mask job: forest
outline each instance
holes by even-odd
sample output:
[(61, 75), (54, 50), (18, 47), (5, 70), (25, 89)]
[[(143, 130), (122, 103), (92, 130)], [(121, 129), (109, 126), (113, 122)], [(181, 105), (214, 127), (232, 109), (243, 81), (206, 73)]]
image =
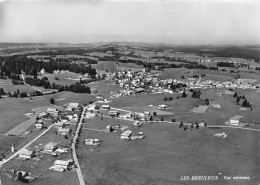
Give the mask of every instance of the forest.
[(45, 71), (49, 73), (53, 73), (54, 70), (68, 70), (71, 72), (79, 73), (83, 74), (87, 73), (93, 78), (95, 78), (96, 72), (96, 70), (89, 65), (79, 64), (72, 64), (63, 60), (54, 60), (54, 59), (49, 62), (38, 61), (34, 59), (25, 57), (24, 56), (20, 57), (16, 56), (11, 56), (13, 57), (1, 57), (0, 60), (0, 67), (1, 75), (10, 76), (8, 75), (15, 74), (21, 74), (22, 72), (28, 75), (36, 76), (41, 70), (41, 69), (45, 69)]

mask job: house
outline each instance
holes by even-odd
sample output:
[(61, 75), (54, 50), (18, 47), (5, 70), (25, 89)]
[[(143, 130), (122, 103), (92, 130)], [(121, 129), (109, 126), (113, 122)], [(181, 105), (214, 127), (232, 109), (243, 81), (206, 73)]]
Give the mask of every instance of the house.
[(57, 148), (57, 143), (51, 142), (47, 144), (46, 144), (44, 148), (44, 151), (51, 152), (55, 151)]
[(64, 168), (66, 170), (70, 169), (69, 168), (72, 164), (73, 160), (69, 159), (71, 160), (64, 161), (66, 160), (57, 160), (54, 162), (54, 166)]
[(102, 105), (101, 108), (106, 109), (110, 109), (110, 105)]
[(42, 130), (43, 126), (43, 124), (42, 123), (39, 123), (35, 124), (35, 129), (40, 130)]
[(101, 144), (101, 141), (98, 139), (85, 139), (85, 143), (86, 145), (97, 146)]
[(59, 110), (56, 108), (48, 108), (47, 111), (48, 113), (53, 114), (57, 112)]
[(44, 112), (40, 112), (40, 114), (39, 112), (37, 116), (40, 118), (47, 116), (48, 115)]
[(68, 108), (67, 106), (67, 110), (71, 111), (75, 111), (74, 110), (79, 108), (79, 103), (69, 103)]
[(133, 124), (134, 126), (139, 127), (143, 125), (143, 123), (138, 121), (135, 121)]
[(134, 89), (136, 93), (141, 93), (145, 92), (145, 89), (141, 88), (137, 88), (135, 89)]
[(109, 110), (108, 115), (113, 116), (118, 116), (119, 112), (117, 111), (110, 111)]
[(166, 105), (162, 104), (157, 107), (160, 109), (164, 109), (168, 106)]
[(242, 116), (235, 116), (231, 117), (227, 123), (227, 125), (235, 126), (239, 126), (240, 124), (240, 118), (242, 118)]
[(22, 149), (21, 151), (20, 149), (19, 156), (21, 158), (23, 158), (30, 159), (35, 156), (35, 152), (33, 151), (31, 151), (27, 149)]
[(151, 115), (150, 114), (150, 112), (148, 111), (144, 111), (144, 115), (147, 116)]
[(57, 122), (59, 123), (55, 123), (54, 128), (59, 129), (60, 128), (64, 128), (65, 127), (65, 123), (63, 122)]
[(71, 133), (71, 129), (69, 128), (59, 128), (57, 132), (58, 132), (58, 135), (67, 135)]
[(131, 135), (132, 135), (133, 132), (130, 130), (126, 130), (128, 131), (125, 131), (121, 134), (120, 139), (128, 139), (129, 140)]

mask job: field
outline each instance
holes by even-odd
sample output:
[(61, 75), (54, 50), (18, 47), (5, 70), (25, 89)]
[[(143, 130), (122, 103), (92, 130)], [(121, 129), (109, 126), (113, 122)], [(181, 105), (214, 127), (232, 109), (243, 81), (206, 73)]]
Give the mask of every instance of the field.
[(107, 95), (108, 92), (113, 91), (118, 91), (120, 89), (119, 85), (108, 85), (109, 82), (104, 80), (102, 81), (98, 81), (90, 83), (87, 85), (91, 88), (95, 88), (97, 90), (97, 94)]
[(31, 93), (35, 91), (35, 89), (27, 85), (15, 85), (7, 83), (8, 84), (0, 84), (0, 88), (3, 88), (5, 92), (16, 92), (19, 88), (20, 93), (22, 92)]
[(5, 153), (10, 150), (12, 145), (15, 146), (20, 143), (20, 141), (24, 140), (23, 139), (22, 137), (12, 136), (8, 136), (0, 134), (0, 154)]
[[(136, 129), (130, 126), (130, 129), (136, 133), (140, 131), (145, 133), (145, 137), (143, 140), (131, 141), (120, 141), (118, 133), (107, 133), (99, 131), (88, 130), (84, 130), (82, 134), (79, 149), (79, 155), (83, 174), (85, 182), (90, 185), (125, 184), (132, 185), (136, 184), (141, 185), (152, 185), (156, 184), (160, 185), (175, 184), (194, 184), (194, 181), (182, 181), (181, 176), (186, 175), (190, 176), (195, 175), (218, 175), (220, 180), (209, 182), (212, 184), (253, 184), (257, 182), (257, 169), (258, 155), (257, 142), (258, 133), (241, 130), (233, 130), (229, 129), (213, 130), (205, 128), (196, 129), (185, 131), (171, 124), (163, 123), (155, 123), (142, 126), (141, 128)], [(103, 141), (100, 147), (93, 147), (87, 146), (82, 142), (86, 138), (97, 138)], [(105, 120), (93, 123), (90, 119), (83, 125), (92, 128), (95, 126), (100, 129), (108, 125)], [(243, 180), (237, 181), (236, 180), (226, 181), (222, 180), (224, 175), (231, 176), (250, 176), (253, 180)], [(216, 138), (212, 135), (218, 132), (224, 132), (229, 136), (225, 139)], [(208, 184), (207, 180), (204, 182), (200, 181), (199, 184)], [(98, 117), (93, 119), (99, 119)]]
[(20, 136), (22, 134), (27, 130), (35, 123), (36, 119), (35, 118), (37, 117), (33, 116), (30, 116), (30, 119), (20, 124), (7, 132), (6, 135)]
[[(63, 85), (70, 85), (74, 84), (80, 80), (79, 76), (83, 76), (82, 75), (71, 72), (67, 72), (69, 73), (57, 74), (43, 74), (43, 76), (47, 77), (51, 84), (53, 83)], [(56, 77), (60, 79), (59, 80), (55, 80)]]
[(114, 55), (105, 53), (98, 52), (94, 52), (90, 53), (86, 53), (84, 54), (96, 57), (103, 57), (108, 56), (109, 57)]
[(111, 61), (98, 61), (98, 64), (91, 64), (92, 67), (98, 70), (108, 70), (110, 72), (116, 72), (117, 70), (117, 64), (119, 65), (118, 70), (128, 70), (130, 69), (132, 71), (141, 70), (142, 66), (137, 65), (133, 63), (126, 63)]
[(98, 64), (91, 64), (91, 67), (95, 68), (97, 70), (108, 70), (110, 72), (115, 72), (117, 71), (116, 62), (110, 61), (98, 61)]
[(206, 105), (203, 106), (199, 106), (192, 109), (191, 111), (197, 113), (205, 113), (207, 111), (208, 107), (209, 106), (204, 106)]

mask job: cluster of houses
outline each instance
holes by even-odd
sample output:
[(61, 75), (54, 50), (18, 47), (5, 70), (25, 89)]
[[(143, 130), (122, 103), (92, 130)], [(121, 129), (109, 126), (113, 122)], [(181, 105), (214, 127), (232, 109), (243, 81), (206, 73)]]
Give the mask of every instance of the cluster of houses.
[(260, 85), (254, 85), (250, 83), (244, 83), (242, 80), (238, 81), (230, 81), (222, 82), (210, 80), (205, 80), (194, 78), (187, 78), (186, 80), (168, 79), (158, 79), (159, 73), (154, 73), (154, 74), (147, 72), (146, 73), (144, 68), (142, 71), (133, 72), (129, 70), (130, 71), (118, 71), (114, 76), (112, 84), (118, 84), (122, 89), (115, 91), (110, 92), (109, 98), (117, 98), (117, 97), (133, 95), (145, 93), (166, 93), (171, 94), (177, 91), (182, 92), (181, 90), (172, 89), (171, 87), (174, 85), (178, 85), (181, 87), (185, 87), (185, 89), (203, 89), (214, 88), (249, 89), (257, 89)]
[[(34, 123), (35, 130), (40, 130), (45, 127), (46, 127), (48, 118), (54, 123), (53, 129), (55, 134), (62, 136), (67, 136), (72, 134), (72, 130), (70, 127), (70, 125), (77, 122), (79, 118), (79, 113), (81, 108), (78, 103), (70, 103), (64, 108), (58, 109), (54, 107), (46, 109), (46, 112), (37, 112), (37, 117), (35, 125)], [(40, 161), (43, 155), (49, 155), (54, 156), (59, 158), (59, 160), (55, 160), (52, 166), (47, 169), (54, 171), (61, 172), (69, 170), (75, 165), (72, 159), (64, 160), (60, 159), (68, 156), (62, 155), (61, 157), (57, 157), (64, 153), (64, 154), (70, 152), (70, 147), (66, 145), (61, 144), (60, 142), (51, 141), (43, 145), (38, 145), (41, 147), (29, 148), (24, 148), (19, 151), (17, 159), (22, 160), (30, 160), (32, 159), (36, 161)], [(31, 175), (26, 174), (21, 174), (23, 175), (26, 182), (30, 182)], [(14, 152), (13, 145), (12, 147), (12, 152)], [(22, 179), (20, 176), (18, 179)]]

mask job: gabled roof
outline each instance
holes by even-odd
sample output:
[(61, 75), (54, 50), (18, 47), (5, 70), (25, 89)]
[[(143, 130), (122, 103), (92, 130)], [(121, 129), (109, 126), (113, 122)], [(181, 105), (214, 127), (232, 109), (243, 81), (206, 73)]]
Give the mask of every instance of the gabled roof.
[(24, 149), (20, 150), (19, 154), (22, 155), (28, 155), (28, 156), (32, 155), (34, 151), (31, 151), (27, 149)]

